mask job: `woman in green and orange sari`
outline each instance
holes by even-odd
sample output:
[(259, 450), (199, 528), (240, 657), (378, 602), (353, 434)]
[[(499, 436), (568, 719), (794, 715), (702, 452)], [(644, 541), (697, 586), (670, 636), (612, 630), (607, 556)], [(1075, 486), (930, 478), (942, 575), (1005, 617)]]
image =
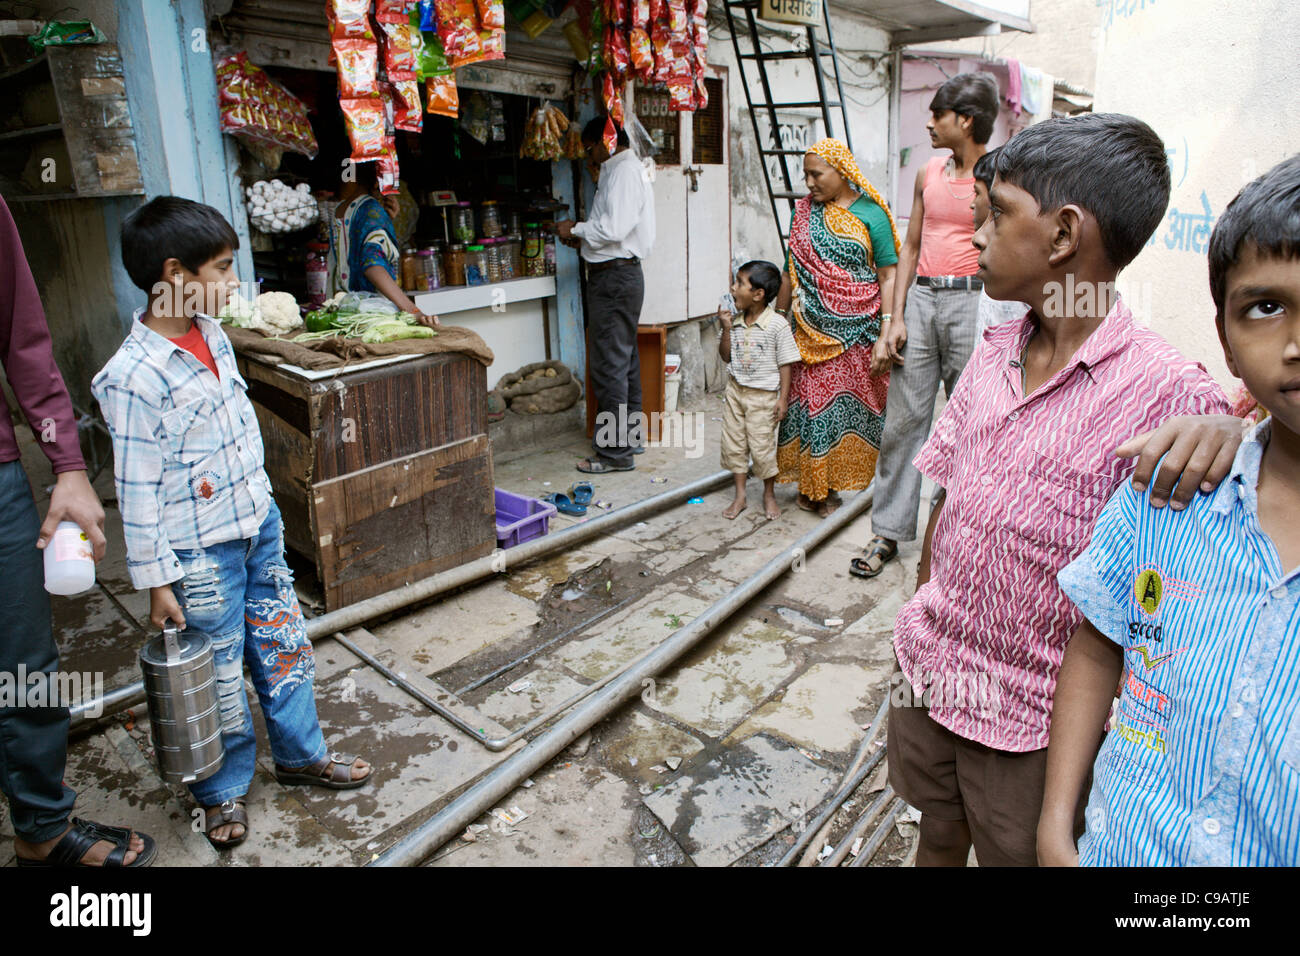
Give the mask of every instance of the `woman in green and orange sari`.
[(798, 507), (826, 516), (838, 505), (838, 492), (864, 489), (873, 478), (883, 426), (890, 362), (887, 354), (872, 354), (887, 314), (882, 314), (882, 304), (891, 302), (898, 245), (898, 233), (886, 202), (864, 177), (843, 141), (824, 138), (807, 151), (803, 167), (810, 194), (797, 202), (791, 226), (788, 263), (776, 308), (788, 314), (803, 363), (794, 367), (787, 415), (779, 429), (778, 482), (798, 481)]

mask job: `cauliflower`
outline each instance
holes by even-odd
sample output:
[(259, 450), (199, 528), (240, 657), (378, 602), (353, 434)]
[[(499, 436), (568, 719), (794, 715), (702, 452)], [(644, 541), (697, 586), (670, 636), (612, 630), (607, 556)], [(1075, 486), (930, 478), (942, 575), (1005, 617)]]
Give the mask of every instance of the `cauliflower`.
[(249, 301), (236, 293), (221, 312), (219, 318), (224, 322), (235, 327), (246, 328), (261, 332), (268, 336), (280, 335), (298, 328), (303, 324), (296, 301), (291, 294), (282, 292), (267, 292), (259, 295), (255, 301)]
[(258, 329), (270, 335), (281, 334), (295, 329), (303, 324), (297, 302), (291, 294), (283, 292), (266, 292), (257, 297), (256, 306), (261, 312), (262, 322)]

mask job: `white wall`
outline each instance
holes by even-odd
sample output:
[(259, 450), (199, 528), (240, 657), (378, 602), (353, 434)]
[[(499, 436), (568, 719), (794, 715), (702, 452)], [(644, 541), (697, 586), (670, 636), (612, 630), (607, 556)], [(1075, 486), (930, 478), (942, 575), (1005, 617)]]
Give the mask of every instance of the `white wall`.
[(1263, 0), (1227, 7), (1218, 0), (1181, 0), (1177, 3), (1127, 0), (1106, 8), (1097, 71), (1095, 111), (1126, 112), (1148, 122), (1164, 140), (1170, 156), (1173, 185), (1170, 212), (1148, 246), (1122, 275), (1119, 285), (1135, 312), (1190, 357), (1203, 363), (1224, 384), (1236, 387), (1224, 364), (1213, 321), (1214, 312), (1208, 286), (1205, 246), (1209, 230), (1196, 233), (1191, 222), (1184, 243), (1172, 227), (1181, 213), (1203, 215), (1202, 194), (1216, 219), (1242, 186), (1288, 156), (1300, 152), (1300, 117), (1294, 105), (1300, 70), (1295, 43), (1300, 31), (1300, 4), (1292, 0)]
[[(849, 122), (856, 160), (869, 180), (887, 197), (891, 188), (888, 181), (889, 77), (888, 34), (859, 16), (832, 13), (832, 22), (849, 109)], [(709, 62), (729, 68), (730, 145), (733, 255), (743, 249), (747, 256), (781, 262), (780, 240), (765, 188), (758, 149), (746, 102), (741, 76), (725, 21), (711, 16)], [(772, 71), (775, 99), (811, 100), (805, 91), (812, 83), (811, 65), (795, 61), (781, 65), (789, 72)], [(788, 215), (788, 204), (781, 200), (777, 207), (784, 220)], [(833, 119), (838, 121), (839, 113), (833, 110)], [(795, 189), (804, 190), (801, 179)], [(793, 95), (780, 89), (795, 90)]]

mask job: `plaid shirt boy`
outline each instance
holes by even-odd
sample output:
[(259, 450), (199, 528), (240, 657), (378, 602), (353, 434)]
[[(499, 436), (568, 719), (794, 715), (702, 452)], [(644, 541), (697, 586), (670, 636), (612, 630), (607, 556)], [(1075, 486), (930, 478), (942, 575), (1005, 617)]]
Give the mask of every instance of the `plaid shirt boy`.
[(183, 569), (173, 549), (197, 549), (228, 541), (254, 537), (267, 515), (271, 501), (270, 482), (263, 468), (263, 443), (244, 380), (237, 371), (233, 349), (219, 322), (202, 314), (194, 317), (219, 370), (219, 380), (194, 355), (139, 322), (144, 309), (138, 309), (127, 338), (91, 384), (113, 438), (119, 507), (123, 518), (129, 573), (136, 589), (164, 586), (183, 578)]

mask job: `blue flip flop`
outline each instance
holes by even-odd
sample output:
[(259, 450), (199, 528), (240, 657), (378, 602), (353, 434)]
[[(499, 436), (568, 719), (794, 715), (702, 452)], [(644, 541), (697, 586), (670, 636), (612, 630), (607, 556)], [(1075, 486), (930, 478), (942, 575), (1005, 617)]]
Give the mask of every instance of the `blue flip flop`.
[(564, 493), (549, 493), (542, 498), (543, 501), (553, 504), (560, 513), (573, 516), (582, 516), (587, 514), (587, 506), (575, 503)]
[(568, 491), (569, 495), (576, 505), (586, 508), (590, 504), (594, 495), (594, 489), (590, 482), (584, 481), (579, 481), (572, 485)]

